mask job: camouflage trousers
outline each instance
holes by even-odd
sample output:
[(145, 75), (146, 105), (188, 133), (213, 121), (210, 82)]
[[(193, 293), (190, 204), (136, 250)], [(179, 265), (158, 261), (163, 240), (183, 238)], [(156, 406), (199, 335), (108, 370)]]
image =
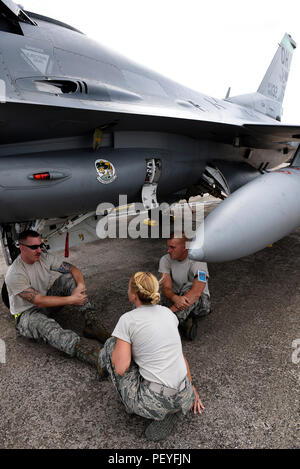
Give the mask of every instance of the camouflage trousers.
[(175, 413), (180, 411), (185, 415), (190, 409), (195, 399), (193, 388), (187, 376), (182, 384), (183, 389), (179, 391), (174, 390), (161, 385), (159, 390), (152, 391), (150, 382), (143, 379), (139, 372), (138, 366), (132, 361), (129, 368), (122, 377), (117, 374), (111, 362), (112, 353), (115, 347), (116, 341), (116, 337), (111, 337), (105, 343), (99, 354), (99, 364), (102, 368), (106, 367), (112, 381), (120, 399), (124, 405), (127, 413), (133, 413), (148, 419), (159, 420), (163, 420), (166, 415), (170, 413)]
[[(15, 328), (22, 336), (39, 341), (44, 342), (73, 357), (75, 353), (75, 347), (81, 338), (76, 333), (70, 330), (63, 329), (55, 320), (49, 317), (53, 313), (58, 311), (63, 307), (43, 308), (39, 308), (35, 306), (22, 313)], [(47, 296), (69, 296), (76, 286), (76, 284), (71, 274), (63, 274), (53, 284), (47, 292)], [(83, 313), (91, 307), (89, 301), (82, 306), (76, 306), (76, 309)]]
[[(188, 318), (191, 313), (198, 318), (205, 316), (210, 313), (211, 303), (210, 296), (204, 293), (203, 293), (196, 302), (189, 307), (184, 310), (180, 311), (174, 313), (178, 318), (180, 325)], [(181, 296), (183, 295), (192, 288), (192, 284), (185, 284), (177, 294)], [(173, 303), (163, 295), (161, 297), (161, 303), (162, 305), (170, 308)]]

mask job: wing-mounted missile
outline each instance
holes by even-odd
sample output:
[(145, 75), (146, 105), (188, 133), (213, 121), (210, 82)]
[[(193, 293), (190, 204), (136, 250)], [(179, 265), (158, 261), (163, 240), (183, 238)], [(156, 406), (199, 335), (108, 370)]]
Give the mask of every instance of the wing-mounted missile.
[(204, 260), (208, 262), (222, 262), (237, 259), (254, 253), (277, 241), (290, 233), (300, 225), (300, 167), (290, 167), (270, 172), (256, 178), (233, 193), (213, 210), (199, 227), (194, 238), (189, 247), (189, 258), (196, 260)]

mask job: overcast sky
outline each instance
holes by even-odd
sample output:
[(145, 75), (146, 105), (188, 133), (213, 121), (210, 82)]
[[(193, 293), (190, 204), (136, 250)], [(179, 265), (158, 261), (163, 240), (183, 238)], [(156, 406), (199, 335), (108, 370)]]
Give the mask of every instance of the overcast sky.
[(290, 76), (284, 102), (283, 123), (300, 124), (300, 0), (133, 0), (76, 0), (22, 0), (18, 2), (27, 10), (42, 14), (65, 22), (80, 30), (100, 43), (190, 88), (217, 98), (225, 97), (228, 87), (231, 86), (231, 96), (256, 91), (285, 32), (290, 33), (298, 45), (293, 58)]

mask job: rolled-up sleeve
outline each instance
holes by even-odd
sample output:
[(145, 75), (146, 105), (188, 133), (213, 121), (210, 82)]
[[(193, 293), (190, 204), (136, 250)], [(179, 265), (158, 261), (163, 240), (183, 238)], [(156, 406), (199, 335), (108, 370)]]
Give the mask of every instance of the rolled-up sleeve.
[(24, 275), (20, 273), (15, 273), (12, 275), (8, 275), (5, 280), (6, 280), (6, 284), (10, 295), (17, 295), (27, 289), (32, 287), (28, 278)]

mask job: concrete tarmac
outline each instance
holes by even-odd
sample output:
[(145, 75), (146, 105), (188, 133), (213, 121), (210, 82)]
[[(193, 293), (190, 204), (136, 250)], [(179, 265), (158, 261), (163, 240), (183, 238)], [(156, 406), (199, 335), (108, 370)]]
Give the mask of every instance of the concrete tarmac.
[[(162, 443), (149, 442), (144, 435), (147, 420), (126, 413), (110, 381), (99, 382), (95, 371), (90, 367), (48, 346), (22, 338), (17, 338), (13, 322), (6, 307), (0, 302), (0, 342), (4, 364), (0, 363), (0, 449), (147, 449), (258, 448), (299, 448), (300, 320), (300, 228), (291, 235), (258, 253), (233, 262), (209, 265), (212, 313), (200, 321), (197, 338), (193, 343), (183, 339), (183, 350), (189, 362), (193, 379), (205, 407), (201, 415), (190, 414), (181, 420), (175, 431)], [(98, 305), (100, 317), (107, 328), (113, 328), (121, 314), (131, 309), (126, 295), (129, 276), (137, 270), (148, 270), (157, 274), (158, 260), (165, 252), (166, 240), (158, 239), (109, 239), (72, 249), (69, 261), (82, 269), (87, 281), (89, 298)], [(83, 318), (72, 308), (66, 308), (56, 318), (64, 328), (72, 328), (81, 335), (84, 324)], [(6, 269), (1, 258), (1, 280)]]

